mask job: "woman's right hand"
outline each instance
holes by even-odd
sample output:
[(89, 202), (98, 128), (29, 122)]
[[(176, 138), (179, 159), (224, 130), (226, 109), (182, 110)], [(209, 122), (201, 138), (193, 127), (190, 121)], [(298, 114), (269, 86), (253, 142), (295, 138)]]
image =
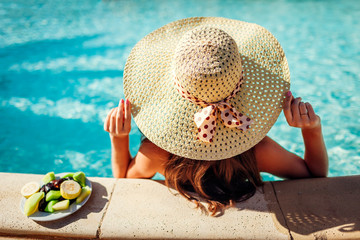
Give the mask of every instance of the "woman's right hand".
[(122, 98), (119, 102), (119, 103), (118, 107), (111, 109), (108, 114), (105, 120), (104, 125), (104, 130), (108, 132), (109, 132), (110, 136), (113, 137), (121, 137), (128, 136), (130, 132), (131, 128), (131, 104), (129, 100), (124, 101)]
[(316, 115), (316, 114), (311, 104), (307, 102), (305, 103), (301, 101), (301, 97), (296, 98), (295, 99), (290, 90), (286, 94), (286, 98), (284, 104), (284, 114), (289, 125), (293, 127), (301, 128), (303, 130), (310, 130), (317, 129), (321, 126), (320, 117)]

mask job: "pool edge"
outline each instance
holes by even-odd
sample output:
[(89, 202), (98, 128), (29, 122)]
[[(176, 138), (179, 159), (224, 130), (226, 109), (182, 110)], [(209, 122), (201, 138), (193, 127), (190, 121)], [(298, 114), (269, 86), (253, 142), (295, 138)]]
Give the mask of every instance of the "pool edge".
[(263, 189), (259, 189), (254, 197), (225, 211), (224, 215), (215, 218), (207, 216), (199, 210), (194, 209), (193, 205), (167, 188), (161, 181), (138, 179), (121, 179), (94, 177), (89, 178), (93, 184), (93, 193), (87, 204), (75, 214), (67, 217), (63, 220), (46, 223), (35, 222), (23, 216), (19, 208), (19, 203), (21, 198), (20, 190), (24, 183), (34, 180), (41, 179), (42, 175), (32, 174), (0, 173), (0, 177), (3, 183), (0, 187), (2, 197), (0, 201), (0, 239), (24, 238), (33, 239), (45, 238), (64, 239), (175, 239), (306, 239), (360, 239), (360, 217), (354, 213), (360, 212), (360, 207), (356, 199), (360, 199), (360, 175), (353, 176), (266, 182)]

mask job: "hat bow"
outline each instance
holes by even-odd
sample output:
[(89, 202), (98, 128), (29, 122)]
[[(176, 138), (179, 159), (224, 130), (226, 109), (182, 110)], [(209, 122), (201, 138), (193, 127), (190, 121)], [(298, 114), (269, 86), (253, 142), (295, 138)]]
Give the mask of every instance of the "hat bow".
[(209, 103), (198, 98), (194, 96), (188, 91), (184, 89), (178, 81), (175, 81), (176, 88), (180, 94), (183, 98), (187, 99), (193, 103), (202, 107), (198, 112), (194, 114), (194, 120), (196, 125), (198, 129), (198, 139), (204, 142), (212, 142), (215, 134), (217, 119), (218, 112), (219, 112), (224, 125), (230, 128), (236, 128), (245, 132), (253, 122), (250, 118), (241, 113), (228, 102), (240, 89), (243, 80), (242, 76), (236, 87), (233, 91), (228, 97), (223, 100), (219, 101), (215, 103)]

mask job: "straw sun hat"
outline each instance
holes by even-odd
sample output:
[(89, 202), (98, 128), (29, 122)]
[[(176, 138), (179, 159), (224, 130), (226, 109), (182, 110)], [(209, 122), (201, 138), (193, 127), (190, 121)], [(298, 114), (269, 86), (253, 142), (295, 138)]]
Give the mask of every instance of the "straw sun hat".
[(241, 21), (215, 17), (202, 17), (179, 20), (166, 25), (145, 36), (132, 50), (125, 66), (124, 75), (124, 94), (132, 103), (132, 113), (137, 126), (150, 141), (169, 152), (183, 157), (200, 160), (217, 160), (229, 158), (248, 150), (264, 138), (277, 119), (281, 111), (284, 97), (290, 86), (290, 75), (287, 61), (282, 48), (276, 39), (269, 31), (258, 25)]

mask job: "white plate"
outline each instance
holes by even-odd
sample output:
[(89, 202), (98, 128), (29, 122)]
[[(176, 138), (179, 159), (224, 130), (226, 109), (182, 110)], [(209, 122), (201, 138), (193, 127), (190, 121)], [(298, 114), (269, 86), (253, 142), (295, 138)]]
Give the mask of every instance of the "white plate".
[[(91, 195), (92, 191), (92, 186), (90, 181), (86, 178), (86, 185), (90, 187), (91, 191), (91, 192), (81, 203), (77, 204), (74, 202), (70, 205), (68, 209), (60, 211), (55, 211), (54, 213), (42, 212), (38, 211), (33, 214), (29, 216), (29, 218), (35, 221), (51, 221), (63, 218), (67, 216), (72, 214), (78, 210), (87, 202)], [(23, 214), (24, 214), (24, 207), (26, 199), (25, 197), (22, 197), (20, 204), (20, 208)], [(59, 174), (55, 174), (56, 179), (58, 179), (67, 174), (69, 173), (61, 173)], [(41, 181), (40, 183), (41, 187), (43, 184)]]

